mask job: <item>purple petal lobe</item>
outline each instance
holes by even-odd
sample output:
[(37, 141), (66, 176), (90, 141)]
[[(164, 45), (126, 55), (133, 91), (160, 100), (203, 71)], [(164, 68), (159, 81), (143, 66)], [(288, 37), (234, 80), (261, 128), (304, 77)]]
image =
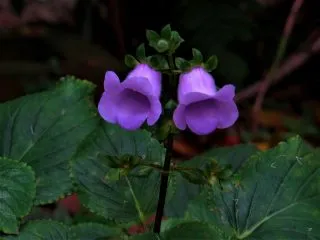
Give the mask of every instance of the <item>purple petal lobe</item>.
[(127, 78), (123, 83), (122, 81), (122, 85), (125, 89), (129, 89), (140, 93), (146, 96), (152, 96), (152, 87), (148, 79), (144, 77), (129, 77), (131, 78)]
[(147, 120), (148, 125), (151, 126), (155, 124), (158, 120), (159, 119), (162, 112), (162, 107), (161, 103), (158, 98), (152, 98), (154, 99), (149, 99), (151, 106), (150, 112), (149, 112)]
[(116, 110), (114, 100), (111, 96), (104, 92), (99, 102), (98, 107), (98, 111), (102, 118), (106, 121), (110, 123), (116, 123)]
[(227, 102), (217, 101), (215, 105), (213, 110), (215, 113), (218, 120), (218, 123), (217, 128), (222, 129), (227, 128), (231, 126), (235, 123), (239, 116), (239, 113), (236, 104), (232, 101)]
[(185, 111), (185, 105), (179, 104), (177, 108), (175, 110), (173, 116), (173, 120), (177, 128), (181, 130), (185, 130), (187, 125), (186, 126)]
[(200, 93), (204, 95), (211, 96), (213, 96), (216, 92), (216, 88), (214, 80), (212, 76), (201, 67), (197, 67), (195, 68), (194, 68), (189, 72), (180, 75), (178, 89), (178, 97), (179, 103), (186, 104), (191, 101), (189, 101), (189, 99), (188, 94), (193, 93)]
[(143, 123), (146, 119), (148, 115), (150, 107), (150, 102), (146, 96), (133, 90), (126, 89), (119, 94), (118, 98), (117, 111), (118, 109), (117, 116), (117, 120), (119, 125), (123, 128), (129, 130), (134, 130), (140, 128)]
[(212, 132), (217, 128), (218, 120), (216, 114), (215, 116), (214, 108), (212, 102), (212, 100), (204, 100), (204, 101), (193, 103), (187, 106), (186, 109), (185, 115), (186, 117), (186, 121), (191, 131), (199, 135), (204, 135), (208, 134)]
[(233, 101), (233, 99), (235, 95), (235, 87), (233, 85), (229, 84), (224, 86), (220, 89), (217, 92), (214, 97), (216, 99), (220, 101), (226, 102)]
[(184, 95), (185, 99), (183, 104), (185, 105), (189, 105), (189, 104), (205, 100), (213, 98), (211, 97), (213, 96), (209, 95), (199, 92), (189, 92)]
[(146, 78), (151, 86), (148, 90), (149, 95), (160, 97), (161, 89), (161, 73), (153, 69), (149, 66), (146, 64), (139, 64), (128, 74), (127, 79), (135, 77), (142, 77)]
[(111, 71), (107, 71), (105, 75), (104, 86), (105, 93), (106, 92), (110, 94), (115, 95), (122, 91), (123, 87), (121, 86), (120, 81), (118, 77), (115, 73)]

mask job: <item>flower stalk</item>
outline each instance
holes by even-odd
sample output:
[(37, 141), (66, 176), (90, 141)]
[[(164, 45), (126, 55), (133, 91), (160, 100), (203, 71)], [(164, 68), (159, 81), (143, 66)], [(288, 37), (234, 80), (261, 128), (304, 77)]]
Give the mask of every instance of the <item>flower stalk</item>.
[(168, 186), (170, 169), (171, 161), (173, 146), (173, 134), (169, 134), (167, 139), (165, 143), (166, 151), (165, 161), (163, 166), (163, 170), (161, 174), (161, 179), (159, 195), (157, 208), (154, 226), (153, 231), (156, 233), (160, 233), (161, 228), (161, 224), (164, 213), (164, 209), (166, 200), (167, 190)]
[[(173, 146), (173, 134), (170, 129), (170, 131), (165, 142), (165, 146), (166, 150), (165, 160), (162, 171), (161, 175), (161, 179), (159, 195), (157, 208), (155, 220), (154, 227), (153, 231), (156, 233), (160, 233), (162, 220), (164, 213), (164, 209), (165, 205), (168, 186), (170, 170), (171, 161)], [(172, 72), (169, 76), (169, 81), (173, 83), (175, 76), (173, 72), (175, 69), (175, 67), (173, 59), (173, 56), (170, 52), (168, 55), (168, 61), (170, 69)]]

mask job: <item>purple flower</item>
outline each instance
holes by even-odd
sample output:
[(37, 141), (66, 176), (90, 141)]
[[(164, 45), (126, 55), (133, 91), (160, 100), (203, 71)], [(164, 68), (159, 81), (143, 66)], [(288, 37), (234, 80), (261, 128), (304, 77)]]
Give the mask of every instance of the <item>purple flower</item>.
[(104, 88), (104, 92), (98, 105), (98, 110), (103, 119), (110, 123), (118, 124), (123, 128), (129, 130), (134, 130), (139, 128), (147, 120), (148, 125), (154, 125), (160, 116), (162, 111), (160, 100), (159, 100), (161, 92), (161, 74), (145, 64), (138, 64), (128, 75), (124, 81), (120, 83), (118, 76), (113, 71), (107, 71), (105, 75)]
[(203, 135), (211, 133), (217, 128), (221, 129), (231, 127), (235, 122), (239, 115), (237, 107), (233, 99), (235, 95), (235, 87), (232, 85), (226, 85), (217, 91), (213, 77), (201, 67), (197, 67), (188, 72), (180, 75), (178, 90), (178, 98), (179, 104), (177, 108), (175, 109), (173, 119), (177, 128), (184, 130), (188, 126), (191, 131), (199, 135)]

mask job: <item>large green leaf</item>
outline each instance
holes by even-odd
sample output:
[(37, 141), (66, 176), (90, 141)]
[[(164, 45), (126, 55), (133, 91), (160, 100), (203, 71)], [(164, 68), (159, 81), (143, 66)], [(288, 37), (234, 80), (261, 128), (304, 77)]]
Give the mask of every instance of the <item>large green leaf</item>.
[(199, 156), (195, 157), (188, 161), (183, 162), (181, 165), (184, 166), (203, 168), (202, 167), (211, 160), (216, 160), (219, 165), (231, 165), (233, 172), (236, 172), (248, 158), (254, 154), (257, 150), (255, 146), (251, 144), (240, 144), (235, 146), (229, 147), (224, 147), (214, 148), (204, 153)]
[(164, 240), (157, 235), (157, 234), (150, 232), (146, 233), (145, 233), (133, 236), (128, 239), (132, 240)]
[(285, 142), (283, 142), (273, 149), (263, 152), (259, 152), (250, 158), (239, 172), (240, 180), (235, 182), (232, 188), (222, 191), (217, 186), (202, 192), (201, 196), (189, 206), (187, 217), (211, 223), (222, 228), (226, 226), (234, 233), (234, 238), (237, 239), (267, 240), (272, 239), (297, 240), (306, 239), (320, 239), (320, 173), (319, 169), (320, 165), (320, 150), (314, 150), (302, 141), (298, 136)]
[(35, 195), (35, 190), (36, 186), (34, 173), (31, 168), (24, 163), (22, 163), (4, 158), (0, 158), (0, 231), (3, 231), (5, 233), (18, 233), (19, 218), (23, 217), (28, 214), (31, 209)]
[(122, 235), (122, 231), (118, 228), (113, 227), (109, 227), (109, 226), (97, 223), (83, 223), (72, 227), (71, 229), (70, 238), (73, 240), (96, 240), (107, 239), (113, 237), (118, 237)]
[[(178, 166), (185, 166), (202, 169), (208, 161), (212, 160), (216, 160), (220, 165), (231, 164), (233, 172), (237, 171), (246, 160), (257, 151), (254, 145), (247, 145), (241, 144), (236, 146), (230, 147), (225, 147), (215, 148), (206, 152), (205, 153), (190, 160), (182, 163)], [(189, 181), (185, 179), (180, 175), (175, 174), (175, 187), (174, 194), (170, 201), (166, 205), (166, 216), (175, 217), (182, 217), (186, 211), (189, 201), (193, 199), (199, 195), (203, 186), (190, 183)]]
[(80, 142), (93, 130), (97, 123), (96, 110), (91, 100), (91, 96), (94, 88), (92, 84), (86, 81), (75, 80), (75, 79), (67, 76), (66, 80), (62, 81), (55, 89), (22, 97), (15, 100), (0, 104), (0, 155), (25, 162), (33, 168), (36, 174), (37, 184), (36, 203), (39, 204), (51, 202), (70, 191), (72, 184), (69, 174), (69, 160)]
[(80, 151), (76, 155), (72, 164), (72, 169), (75, 181), (79, 189), (79, 197), (82, 203), (94, 212), (108, 219), (114, 219), (123, 222), (135, 221), (141, 219), (142, 215), (147, 216), (155, 211), (158, 195), (160, 180), (160, 174), (155, 171), (144, 177), (134, 177), (129, 175), (128, 177), (122, 177), (118, 180), (111, 177), (111, 173), (116, 170), (109, 167), (107, 159), (119, 157), (126, 155), (138, 156), (146, 163), (156, 163), (161, 164), (164, 158), (165, 150), (156, 140), (152, 139), (150, 133), (143, 131), (128, 132), (115, 125), (102, 123), (83, 144)]
[(40, 220), (38, 221), (31, 221), (27, 223), (24, 227), (22, 227), (20, 234), (17, 236), (8, 236), (0, 238), (0, 239), (7, 240), (70, 240), (68, 227), (58, 222), (49, 220)]
[(197, 222), (193, 221), (195, 222), (187, 222), (179, 224), (161, 234), (162, 239), (167, 240), (194, 240), (198, 239), (205, 240), (214, 240), (212, 239), (222, 240), (226, 239), (223, 232), (219, 229), (213, 227), (208, 224), (204, 223)]
[(212, 227), (208, 224), (195, 221), (189, 221), (180, 219), (179, 220), (170, 219), (162, 223), (162, 227), (160, 235), (150, 232), (133, 236), (128, 239), (133, 240), (190, 240), (211, 240), (215, 239), (220, 240), (228, 240), (224, 234), (220, 229)]

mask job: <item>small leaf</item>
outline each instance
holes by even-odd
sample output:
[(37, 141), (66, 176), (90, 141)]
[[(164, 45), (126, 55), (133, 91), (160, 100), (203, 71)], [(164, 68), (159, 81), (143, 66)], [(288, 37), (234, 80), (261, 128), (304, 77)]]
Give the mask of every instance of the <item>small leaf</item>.
[(70, 240), (68, 227), (58, 222), (49, 220), (40, 220), (36, 221), (29, 221), (26, 225), (22, 227), (21, 231), (18, 236), (10, 236), (2, 237), (1, 240), (56, 240)]
[(107, 173), (104, 178), (105, 181), (111, 182), (115, 182), (119, 180), (120, 180), (121, 176), (121, 169), (115, 168), (111, 168)]
[(177, 31), (172, 31), (171, 34), (171, 39), (170, 44), (171, 42), (170, 51), (173, 53), (180, 45), (180, 44), (184, 42), (184, 39), (182, 38), (181, 37)]
[(110, 227), (110, 226), (98, 223), (82, 223), (75, 226), (72, 226), (70, 232), (71, 232), (70, 236), (71, 234), (70, 240), (94, 240), (107, 239), (119, 237), (123, 234), (120, 228)]
[(135, 59), (135, 57), (131, 55), (125, 55), (125, 59), (124, 61), (126, 66), (130, 68), (133, 68), (138, 64), (140, 63)]
[(175, 60), (175, 64), (178, 69), (182, 71), (187, 71), (191, 66), (192, 65), (188, 62), (190, 61), (185, 60), (185, 59), (180, 57), (176, 57)]
[(172, 110), (176, 108), (178, 104), (177, 103), (177, 102), (171, 99), (171, 100), (168, 101), (165, 105), (165, 109), (170, 110)]
[(196, 184), (205, 184), (209, 181), (208, 180), (204, 173), (201, 169), (193, 168), (195, 169), (180, 170), (177, 169), (178, 172), (186, 179), (191, 183)]
[(162, 28), (161, 33), (161, 38), (163, 38), (169, 41), (170, 41), (171, 37), (171, 28), (170, 24), (167, 24), (166, 26)]
[(33, 204), (33, 200), (35, 196), (35, 192), (36, 186), (34, 173), (31, 168), (24, 163), (19, 162), (0, 157), (0, 225), (0, 231), (10, 234), (14, 233), (18, 233), (19, 218), (23, 217), (29, 213)]
[(147, 30), (146, 33), (146, 37), (149, 42), (149, 45), (153, 47), (156, 46), (156, 45), (160, 38), (160, 35), (156, 32), (152, 30)]
[(146, 56), (145, 47), (144, 43), (141, 44), (137, 47), (136, 54), (137, 57), (140, 62), (145, 60)]
[(167, 52), (165, 51), (169, 50), (169, 43), (168, 41), (164, 39), (160, 39), (157, 43), (155, 47), (156, 50), (160, 53)]
[(166, 60), (165, 56), (161, 55), (154, 55), (149, 58), (149, 64), (154, 68), (158, 70), (164, 70), (169, 69), (169, 65), (167, 59)]
[(202, 53), (197, 49), (196, 48), (192, 48), (192, 50), (193, 60), (198, 64), (202, 63), (203, 59)]
[(205, 65), (204, 65), (207, 71), (210, 72), (216, 69), (218, 64), (218, 60), (217, 56), (214, 55), (210, 57), (205, 63)]

